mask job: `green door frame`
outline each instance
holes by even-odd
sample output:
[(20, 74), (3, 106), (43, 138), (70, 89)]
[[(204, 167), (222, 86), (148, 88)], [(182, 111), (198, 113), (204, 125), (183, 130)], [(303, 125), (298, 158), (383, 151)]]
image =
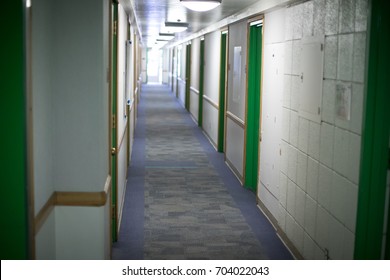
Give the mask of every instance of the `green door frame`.
[[(360, 178), (356, 232), (355, 245), (355, 251), (354, 255), (355, 259), (382, 259), (382, 255), (384, 226), (385, 203), (386, 197), (386, 184), (388, 161), (390, 112), (389, 108), (390, 100), (390, 89), (389, 84), (390, 76), (390, 72), (388, 68), (390, 64), (389, 50), (390, 46), (390, 22), (388, 16), (390, 12), (388, 1), (384, 0), (370, 1), (370, 6), (371, 14), (369, 28), (368, 65), (367, 82), (367, 87), (364, 104), (364, 117), (362, 135), (362, 143), (360, 171)], [(384, 258), (389, 259), (389, 233), (387, 230), (387, 247)]]
[(203, 102), (204, 84), (203, 86), (204, 80), (204, 53), (205, 43), (203, 38), (200, 43), (200, 60), (199, 79), (199, 102), (198, 121), (198, 126), (201, 127), (202, 127), (203, 121)]
[(186, 63), (185, 82), (186, 82), (185, 87), (185, 107), (189, 112), (190, 110), (190, 94), (191, 76), (191, 44), (187, 44), (189, 45), (186, 45)]
[(0, 65), (1, 73), (7, 74), (0, 84), (0, 89), (2, 101), (0, 107), (3, 122), (2, 129), (5, 134), (1, 138), (2, 153), (0, 166), (3, 176), (2, 181), (1, 226), (1, 236), (2, 242), (0, 256), (2, 260), (11, 259), (28, 259), (33, 257), (29, 249), (29, 236), (33, 234), (29, 225), (29, 211), (28, 206), (29, 196), (27, 172), (27, 112), (26, 103), (27, 99), (26, 62), (26, 5), (25, 1), (10, 1), (1, 13), (1, 38), (5, 38), (1, 45), (2, 61)]
[(219, 106), (218, 119), (219, 117), (218, 124), (218, 152), (224, 153), (225, 130), (225, 113), (226, 107), (225, 109), (226, 82), (226, 78), (227, 56), (227, 45), (228, 33), (221, 33), (221, 46), (220, 55), (221, 53), (220, 62), (220, 72), (219, 95)]
[(112, 31), (111, 68), (112, 72), (111, 83), (111, 114), (112, 118), (111, 133), (111, 165), (112, 187), (112, 240), (113, 242), (117, 241), (117, 231), (118, 225), (117, 212), (117, 177), (118, 173), (117, 166), (117, 130), (116, 126), (117, 114), (117, 53), (118, 38), (117, 36), (118, 22), (118, 4), (115, 0), (112, 3)]
[(249, 27), (249, 38), (248, 61), (248, 78), (247, 101), (246, 128), (245, 147), (245, 186), (256, 193), (257, 189), (258, 171), (259, 147), (259, 134), (260, 116), (261, 74), (262, 52), (262, 25), (254, 25)]

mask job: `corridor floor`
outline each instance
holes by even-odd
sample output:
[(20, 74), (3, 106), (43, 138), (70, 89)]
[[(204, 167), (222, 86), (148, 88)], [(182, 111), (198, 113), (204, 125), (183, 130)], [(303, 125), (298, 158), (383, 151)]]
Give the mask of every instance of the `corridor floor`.
[(217, 153), (191, 118), (187, 111), (180, 105), (167, 86), (161, 85), (143, 85), (131, 164), (129, 172), (123, 212), (118, 240), (113, 247), (113, 259), (267, 259), (291, 259), (292, 257), (277, 236), (274, 229), (257, 207), (255, 195), (242, 187), (236, 178), (223, 162), (223, 154)]

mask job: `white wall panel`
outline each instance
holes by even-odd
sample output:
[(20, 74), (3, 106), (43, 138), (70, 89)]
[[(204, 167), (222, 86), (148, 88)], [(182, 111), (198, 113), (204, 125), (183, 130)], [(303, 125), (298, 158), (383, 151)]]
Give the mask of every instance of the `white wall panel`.
[[(285, 78), (284, 71), (284, 43), (273, 43), (267, 41), (267, 39), (280, 39), (281, 35), (277, 38), (269, 36), (265, 38), (264, 47), (264, 65), (268, 66), (263, 68), (262, 106), (261, 117), (261, 130), (262, 140), (260, 143), (260, 166), (259, 177), (262, 184), (271, 192), (273, 196), (278, 197), (279, 191), (280, 153), (283, 122), (282, 124), (282, 102)], [(283, 18), (281, 13), (274, 13), (267, 18), (272, 22), (277, 22), (274, 17), (281, 19)], [(268, 33), (278, 33), (278, 30), (270, 29)], [(274, 201), (275, 205), (271, 206), (276, 208), (278, 202)], [(280, 23), (275, 25), (275, 28), (281, 24)], [(290, 131), (290, 127), (285, 131)], [(261, 199), (261, 193), (258, 194)]]
[[(108, 63), (103, 55), (108, 49), (109, 40), (104, 40), (108, 27), (102, 31), (104, 17), (110, 14), (103, 14), (103, 7), (107, 5), (103, 0), (99, 5), (93, 0), (80, 2), (72, 0), (70, 1), (55, 1), (55, 12), (52, 16), (52, 27), (54, 31), (52, 48), (53, 52), (52, 84), (53, 88), (55, 119), (55, 133), (53, 133), (55, 147), (53, 156), (56, 160), (53, 165), (54, 171), (54, 183), (57, 191), (101, 191), (108, 173), (108, 124), (108, 107), (109, 89), (106, 77)], [(88, 20), (84, 19), (88, 13)]]
[(215, 146), (218, 142), (218, 110), (208, 102), (204, 100), (203, 101), (203, 128), (204, 130), (211, 139)]
[(122, 136), (126, 127), (127, 122), (126, 109), (127, 100), (126, 87), (126, 44), (128, 28), (127, 27), (127, 17), (126, 13), (121, 5), (118, 5), (118, 53), (117, 76), (117, 139), (120, 139)]
[(217, 104), (219, 104), (219, 90), (220, 84), (219, 86), (220, 70), (220, 59), (221, 53), (220, 55), (221, 43), (221, 31), (217, 31), (205, 35), (205, 51), (204, 80), (204, 94), (212, 100)]
[(196, 89), (199, 90), (199, 79), (200, 59), (200, 38), (195, 38), (197, 39), (192, 40), (191, 47), (191, 82), (190, 86)]
[(267, 44), (284, 42), (285, 34), (286, 31), (285, 26), (286, 9), (282, 8), (284, 9), (279, 9), (275, 11), (265, 15), (264, 20), (264, 24), (265, 24), (271, 27), (267, 28), (263, 33), (264, 37), (264, 42)]
[[(366, 21), (367, 11), (362, 12), (362, 7), (366, 7), (367, 1), (361, 0), (356, 6), (350, 1), (319, 0), (306, 2), (287, 8), (283, 18), (281, 9), (265, 15), (264, 28), (265, 42), (263, 68), (262, 133), (260, 175), (261, 185), (259, 195), (261, 200), (272, 213), (279, 202), (279, 211), (276, 217), (289, 238), (305, 258), (326, 259), (326, 251), (334, 259), (351, 259), (353, 255), (357, 200), (361, 139), (362, 100), (364, 83), (361, 73), (365, 67), (362, 56), (366, 40), (365, 28), (360, 24)], [(298, 97), (302, 95), (300, 73), (301, 65), (312, 61), (302, 50), (303, 42), (311, 35), (325, 36), (325, 46), (323, 82), (317, 107), (322, 107), (321, 122), (314, 122), (298, 116)], [(337, 84), (351, 89), (350, 119), (343, 119), (337, 116)], [(276, 169), (279, 174), (279, 192), (278, 201), (271, 203), (266, 191), (272, 192), (274, 183), (272, 169), (275, 156), (281, 161)], [(278, 61), (278, 51), (284, 53), (282, 49), (275, 48), (281, 36), (280, 25), (285, 27), (284, 39), (285, 59)], [(282, 129), (278, 129), (278, 119), (273, 112), (283, 110)], [(281, 79), (276, 74), (278, 69), (283, 69), (285, 78)], [(278, 157), (274, 143), (280, 143), (281, 155)], [(280, 137), (272, 134), (280, 130)], [(355, 17), (355, 30), (351, 27)]]
[(170, 64), (169, 55), (170, 55), (168, 50), (167, 49), (163, 49), (163, 53), (162, 70), (162, 83), (165, 84), (169, 84), (169, 70)]
[(109, 255), (107, 251), (107, 242), (110, 242), (109, 237), (109, 227), (105, 224), (108, 206), (102, 207), (71, 207), (61, 206), (55, 208), (56, 232), (56, 249), (57, 259), (67, 260), (71, 259), (80, 260), (91, 260), (108, 259)]
[(178, 88), (178, 95), (179, 101), (182, 105), (184, 108), (185, 104), (185, 83), (184, 81), (179, 79), (178, 81), (177, 79), (178, 86), (177, 84)]
[(117, 170), (118, 168), (117, 187), (117, 197), (118, 217), (119, 221), (122, 214), (123, 202), (126, 188), (127, 174), (127, 155), (128, 151), (126, 141), (128, 134), (128, 130), (126, 130), (122, 146), (119, 149), (117, 155), (118, 161)]
[(264, 204), (274, 217), (278, 217), (279, 215), (279, 204), (278, 200), (263, 184), (259, 184), (259, 189), (258, 191), (259, 195), (262, 199), (262, 203)]
[(244, 146), (244, 129), (233, 121), (227, 117), (226, 145), (226, 157), (238, 172), (240, 177), (244, 176), (243, 175), (243, 168)]
[[(220, 54), (221, 44), (221, 33), (219, 30), (205, 35), (205, 39), (204, 42), (205, 46), (204, 57), (204, 95), (211, 99), (215, 104), (219, 105), (219, 92), (220, 86), (219, 82), (220, 76), (220, 60), (221, 52)], [(202, 122), (203, 128), (208, 136), (210, 137), (215, 146), (218, 142), (218, 122), (219, 118), (218, 114), (218, 110), (207, 101), (203, 99), (203, 118)]]
[(129, 156), (130, 160), (131, 158), (133, 147), (134, 138), (135, 122), (135, 117), (136, 119), (135, 112), (135, 107), (133, 107), (131, 112), (130, 113), (129, 128), (130, 128), (129, 132), (130, 142), (130, 147), (128, 152)]
[(46, 221), (40, 230), (35, 237), (35, 244), (36, 260), (56, 260), (56, 230), (55, 211), (52, 211), (48, 217)]
[(51, 77), (53, 69), (52, 53), (53, 35), (51, 25), (52, 8), (53, 1), (47, 0), (37, 0), (32, 7), (32, 99), (33, 139), (34, 161), (34, 209), (37, 214), (52, 194), (55, 188), (53, 178), (53, 152), (54, 147), (53, 143), (54, 117), (55, 115), (53, 91), (53, 86), (51, 82)]
[(199, 107), (199, 95), (196, 93), (191, 89), (190, 92), (190, 112), (196, 121), (198, 121)]
[[(109, 63), (109, 2), (88, 0), (81, 3), (73, 0), (65, 1), (56, 0), (52, 1), (38, 0), (32, 5), (33, 21), (32, 63), (33, 71), (33, 94), (34, 134), (35, 198), (35, 213), (38, 213), (54, 191), (75, 192), (102, 192), (109, 170), (108, 150), (109, 86), (106, 76)], [(38, 259), (76, 259), (80, 258), (95, 259), (109, 258), (109, 239), (99, 238), (104, 235), (109, 238), (109, 221), (99, 214), (92, 214), (93, 218), (85, 216), (85, 212), (93, 213), (98, 208), (90, 207), (57, 207), (44, 222), (36, 237), (36, 255)], [(87, 13), (89, 20), (84, 20)]]

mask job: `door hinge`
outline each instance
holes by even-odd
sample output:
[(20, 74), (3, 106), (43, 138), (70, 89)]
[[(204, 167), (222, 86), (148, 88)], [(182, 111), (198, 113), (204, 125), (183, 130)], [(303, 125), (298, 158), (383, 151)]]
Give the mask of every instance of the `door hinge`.
[(112, 128), (114, 128), (115, 130), (116, 126), (116, 117), (114, 114), (112, 117)]
[(114, 34), (116, 37), (117, 33), (117, 22), (115, 19), (114, 24)]

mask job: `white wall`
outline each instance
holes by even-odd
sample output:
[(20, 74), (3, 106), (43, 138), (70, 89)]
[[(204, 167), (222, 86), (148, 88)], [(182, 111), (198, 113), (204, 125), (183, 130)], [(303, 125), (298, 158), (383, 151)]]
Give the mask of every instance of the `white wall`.
[(103, 18), (103, 1), (98, 4), (92, 0), (88, 0), (81, 3), (74, 1), (56, 1), (52, 24), (54, 30), (53, 41), (53, 54), (56, 62), (52, 70), (53, 92), (56, 116), (54, 120), (55, 128), (52, 132), (55, 144), (54, 155), (54, 182), (57, 191), (102, 191), (108, 172), (108, 161), (107, 157), (108, 139), (108, 125), (101, 124), (107, 124), (108, 110), (108, 83), (106, 83), (106, 70), (109, 62), (103, 60), (103, 53), (108, 50), (108, 37), (104, 37), (105, 32), (102, 32)]
[[(319, 0), (310, 1), (265, 15), (264, 35), (265, 39), (263, 74), (263, 104), (262, 119), (263, 141), (261, 145), (261, 161), (259, 195), (260, 199), (277, 219), (280, 226), (302, 255), (309, 259), (321, 259), (326, 257), (327, 251), (331, 259), (352, 259), (353, 255), (359, 173), (362, 111), (364, 82), (367, 8), (367, 1), (332, 1)], [(315, 123), (298, 115), (300, 82), (301, 39), (312, 35), (325, 35), (324, 70), (321, 123)], [(351, 87), (351, 120), (342, 120), (337, 116), (336, 103), (336, 95), (341, 86)], [(280, 145), (280, 154), (273, 164), (273, 159), (277, 153), (275, 142)], [(284, 69), (284, 77), (275, 74), (275, 69)], [(270, 53), (277, 55), (275, 59), (271, 58)], [(276, 167), (278, 159), (280, 168)], [(276, 119), (272, 125), (272, 117)], [(279, 172), (279, 180), (275, 179)]]
[(70, 259), (83, 260), (97, 260), (108, 259), (110, 258), (109, 243), (109, 228), (107, 225), (110, 209), (109, 208), (109, 203), (105, 207), (56, 207), (55, 211), (56, 221), (56, 250), (57, 254), (56, 258), (64, 260)]
[[(37, 215), (54, 191), (75, 192), (102, 192), (109, 172), (108, 146), (108, 132), (109, 86), (107, 81), (109, 30), (108, 22), (109, 14), (109, 2), (89, 0), (80, 3), (74, 0), (66, 1), (52, 1), (38, 0), (32, 2), (33, 24), (32, 60), (34, 139), (34, 185), (35, 215)], [(78, 226), (90, 218), (79, 208), (65, 207), (72, 215), (64, 216), (51, 213), (36, 236), (36, 252), (37, 258), (51, 259), (62, 258), (62, 248), (75, 252), (77, 244), (68, 238), (62, 238), (63, 235), (79, 235)], [(104, 207), (94, 209), (86, 207), (82, 208), (96, 217), (90, 221), (91, 227), (85, 229), (92, 238), (83, 248), (90, 251), (89, 258), (106, 258), (108, 249), (94, 255), (94, 247), (105, 246), (109, 240), (109, 222), (99, 213)], [(77, 255), (66, 255), (66, 258), (73, 258)], [(96, 226), (101, 230), (96, 233)]]
[(276, 217), (278, 216), (278, 203), (277, 199), (279, 192), (280, 160), (280, 141), (282, 128), (281, 123), (282, 99), (284, 87), (284, 61), (285, 59), (284, 46), (285, 9), (281, 9), (268, 16), (265, 20), (267, 26), (264, 32), (263, 67), (263, 85), (261, 94), (262, 102), (262, 122), (261, 126), (262, 140), (260, 144), (260, 174), (259, 195), (262, 199), (262, 201), (271, 213)]
[[(205, 35), (205, 47), (204, 58), (205, 62), (204, 67), (204, 96), (212, 100), (215, 104), (219, 105), (219, 90), (220, 68), (220, 61), (221, 35), (220, 31), (216, 31)], [(215, 146), (218, 141), (218, 109), (213, 106), (205, 99), (203, 99), (203, 128), (206, 133), (214, 144)]]
[(169, 56), (170, 54), (168, 49), (163, 49), (162, 52), (162, 83), (165, 84), (169, 84), (169, 67), (170, 69), (169, 61), (170, 63)]
[(128, 130), (127, 123), (130, 117), (126, 115), (127, 113), (127, 97), (130, 93), (126, 91), (126, 43), (128, 31), (128, 26), (127, 15), (124, 9), (121, 5), (118, 5), (118, 53), (117, 76), (117, 141), (116, 145), (117, 149), (117, 200), (118, 222), (118, 230), (120, 226), (120, 220), (122, 213), (124, 193), (126, 189), (127, 167), (127, 156), (128, 150), (127, 144)]
[(147, 48), (142, 48), (141, 57), (141, 77), (142, 83), (146, 83), (147, 81)]
[(182, 105), (184, 108), (185, 104), (185, 89), (186, 61), (186, 45), (180, 45), (178, 48), (178, 60), (179, 58), (178, 65), (178, 75), (177, 79), (178, 87), (178, 95), (179, 101)]
[[(54, 190), (53, 171), (53, 138), (51, 133), (54, 129), (54, 104), (52, 94), (52, 85), (50, 77), (53, 65), (53, 56), (51, 47), (53, 32), (50, 20), (52, 16), (53, 1), (45, 0), (37, 0), (32, 7), (32, 70), (33, 74), (32, 79), (32, 98), (33, 140), (34, 160), (33, 164), (34, 168), (34, 210), (36, 214), (40, 211), (52, 194)], [(38, 258), (51, 259), (55, 259), (55, 224), (54, 215), (51, 215), (46, 223), (36, 237), (36, 253)]]
[(191, 84), (190, 84), (194, 89), (199, 90), (199, 81), (200, 61), (200, 38), (195, 38), (197, 39), (192, 40), (191, 47), (191, 78), (190, 80)]
[(199, 82), (200, 60), (200, 38), (199, 38), (192, 40), (191, 49), (191, 63), (190, 92), (190, 112), (193, 117), (196, 121), (198, 121), (199, 109)]
[(56, 247), (56, 229), (55, 231), (56, 224), (55, 211), (52, 211), (48, 217), (46, 221), (38, 233), (35, 237), (35, 247), (36, 253), (35, 251), (36, 256), (35, 256), (37, 260), (53, 260), (57, 258)]

